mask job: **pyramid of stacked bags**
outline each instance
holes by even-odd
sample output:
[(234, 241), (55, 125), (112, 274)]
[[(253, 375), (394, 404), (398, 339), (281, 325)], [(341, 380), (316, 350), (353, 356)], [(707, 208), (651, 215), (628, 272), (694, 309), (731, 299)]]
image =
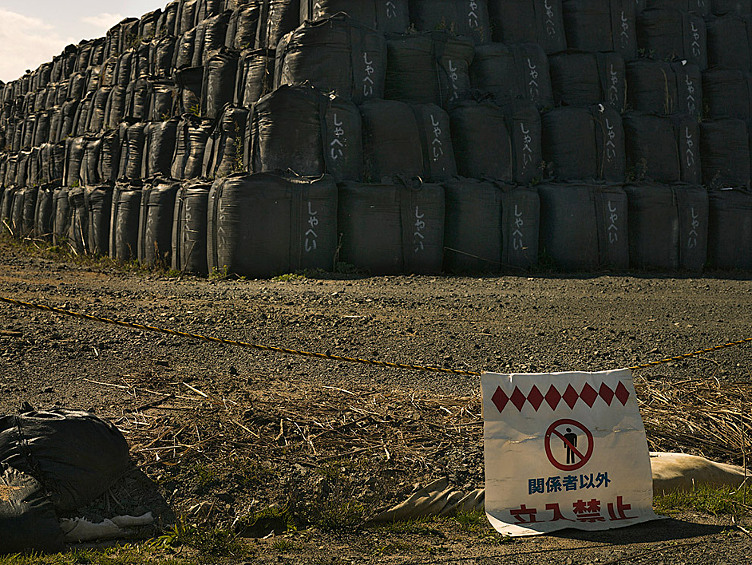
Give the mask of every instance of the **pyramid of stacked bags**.
[(255, 278), (308, 269), (332, 270), (345, 264), (375, 274), (459, 272), (490, 273), (543, 267), (567, 272), (618, 269), (700, 272), (704, 269), (752, 269), (752, 194), (750, 190), (750, 137), (752, 130), (752, 0), (175, 0), (162, 9), (118, 23), (104, 37), (69, 46), (51, 61), (0, 88), (0, 228), (19, 238), (47, 239), (85, 253), (205, 274), (217, 269)]

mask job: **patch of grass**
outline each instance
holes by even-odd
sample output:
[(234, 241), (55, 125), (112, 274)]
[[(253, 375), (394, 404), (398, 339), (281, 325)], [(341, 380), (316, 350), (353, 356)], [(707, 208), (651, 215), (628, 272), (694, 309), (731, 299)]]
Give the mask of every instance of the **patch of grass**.
[(498, 545), (511, 542), (513, 538), (500, 534), (492, 527), (488, 520), (484, 511), (476, 510), (478, 511), (460, 512), (449, 520), (458, 526), (459, 530), (464, 533), (477, 536), (480, 541), (485, 544)]
[(315, 525), (326, 531), (351, 531), (356, 529), (362, 525), (365, 515), (365, 509), (363, 505), (355, 499), (351, 498), (346, 500), (339, 499), (329, 500), (323, 502), (314, 519)]
[(321, 466), (315, 469), (315, 471), (330, 480), (335, 482), (347, 478), (354, 468), (353, 462), (348, 459), (337, 459), (328, 462)]
[(277, 535), (283, 534), (289, 531), (295, 531), (295, 525), (292, 515), (287, 507), (274, 506), (270, 506), (250, 516), (246, 517), (236, 524), (235, 528), (239, 535), (246, 537), (262, 538), (273, 532)]
[(416, 551), (416, 544), (412, 542), (397, 540), (395, 540), (379, 546), (374, 549), (373, 554), (376, 556), (383, 556), (406, 553), (411, 553)]
[(283, 538), (278, 538), (273, 541), (272, 545), (273, 549), (279, 552), (286, 552), (293, 551), (298, 549), (298, 545), (293, 541), (289, 539)]
[(690, 491), (678, 491), (654, 497), (654, 507), (657, 513), (674, 514), (681, 510), (688, 509), (715, 515), (724, 514), (738, 516), (752, 514), (752, 486), (748, 485), (735, 489), (728, 487), (713, 487), (705, 485), (700, 485)]
[(447, 548), (440, 546), (433, 545), (429, 543), (417, 543), (414, 541), (395, 540), (379, 546), (373, 551), (374, 556), (383, 557), (381, 556), (404, 554), (421, 554), (419, 553), (434, 555), (448, 552)]
[(272, 280), (276, 282), (287, 282), (305, 280), (306, 278), (305, 274), (291, 273), (275, 276)]
[(375, 529), (381, 532), (393, 534), (412, 534), (426, 536), (434, 536), (444, 538), (445, 534), (437, 527), (440, 521), (444, 520), (443, 518), (433, 517), (423, 517), (412, 520), (404, 520), (391, 522), (377, 525)]
[(185, 546), (197, 550), (201, 555), (216, 557), (239, 555), (242, 551), (242, 547), (234, 534), (226, 530), (201, 527), (191, 523), (183, 516), (178, 519), (175, 525), (160, 536), (152, 540), (148, 545), (154, 549), (167, 549)]
[(486, 517), (485, 512), (481, 511), (473, 511), (469, 512), (461, 512), (451, 519), (458, 524), (460, 530), (466, 533), (483, 533), (488, 532), (491, 527)]
[(158, 562), (163, 565), (192, 565), (198, 562), (187, 558), (168, 557), (160, 554), (158, 550), (145, 545), (126, 545), (98, 550), (90, 549), (74, 549), (68, 552), (46, 555), (33, 553), (0, 556), (0, 565), (84, 565), (88, 564), (105, 565), (140, 565)]
[(264, 484), (278, 475), (278, 472), (273, 468), (266, 466), (254, 461), (249, 461), (242, 459), (233, 459), (230, 463), (233, 473), (233, 479), (239, 486), (248, 488), (258, 486)]
[(196, 465), (193, 469), (192, 477), (193, 475), (197, 482), (197, 489), (202, 491), (210, 488), (218, 483), (220, 479), (220, 477), (217, 471), (205, 465)]
[(212, 269), (208, 276), (208, 279), (214, 281), (220, 281), (228, 279), (230, 275), (228, 266), (224, 265), (222, 268), (212, 267)]

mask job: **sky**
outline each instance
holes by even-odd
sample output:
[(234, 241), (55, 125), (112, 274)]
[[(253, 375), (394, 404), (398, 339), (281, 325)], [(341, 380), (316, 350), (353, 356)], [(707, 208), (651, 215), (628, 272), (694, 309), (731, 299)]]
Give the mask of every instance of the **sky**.
[(108, 29), (126, 17), (139, 17), (143, 14), (165, 6), (170, 0), (0, 0), (0, 80), (6, 82), (17, 79), (28, 70), (33, 70), (43, 63), (50, 61), (69, 44), (78, 44), (81, 40), (103, 37)]

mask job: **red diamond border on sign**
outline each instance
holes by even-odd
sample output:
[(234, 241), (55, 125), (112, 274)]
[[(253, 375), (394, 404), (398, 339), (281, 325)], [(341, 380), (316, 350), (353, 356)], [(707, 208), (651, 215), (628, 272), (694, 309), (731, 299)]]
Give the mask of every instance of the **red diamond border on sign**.
[(622, 405), (626, 405), (630, 395), (629, 391), (621, 380), (614, 391), (603, 382), (597, 391), (592, 385), (586, 382), (579, 394), (570, 383), (563, 394), (558, 389), (555, 385), (551, 385), (544, 395), (536, 385), (532, 386), (527, 396), (516, 386), (510, 397), (498, 386), (491, 399), (500, 414), (511, 404), (521, 412), (525, 404), (529, 403), (536, 413), (544, 403), (555, 411), (562, 399), (573, 410), (578, 400), (582, 400), (588, 407), (592, 408), (599, 397), (610, 407), (615, 397)]

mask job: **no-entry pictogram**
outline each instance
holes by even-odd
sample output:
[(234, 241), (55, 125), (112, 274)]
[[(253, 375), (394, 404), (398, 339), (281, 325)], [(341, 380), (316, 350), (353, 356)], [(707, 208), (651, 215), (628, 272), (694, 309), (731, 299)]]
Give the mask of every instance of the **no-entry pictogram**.
[(593, 436), (589, 429), (577, 421), (570, 419), (560, 419), (551, 424), (545, 433), (545, 448), (546, 454), (551, 464), (558, 469), (564, 471), (574, 471), (584, 466), (589, 460), (593, 452)]

